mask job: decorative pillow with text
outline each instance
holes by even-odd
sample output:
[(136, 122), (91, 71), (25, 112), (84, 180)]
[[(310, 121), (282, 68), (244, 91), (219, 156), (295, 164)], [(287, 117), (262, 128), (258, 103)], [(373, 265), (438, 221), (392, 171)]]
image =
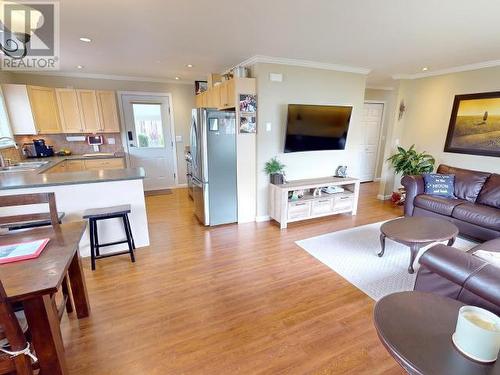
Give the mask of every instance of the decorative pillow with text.
[(454, 193), (455, 175), (449, 174), (423, 174), (425, 185), (425, 194), (441, 196), (448, 197), (455, 197)]

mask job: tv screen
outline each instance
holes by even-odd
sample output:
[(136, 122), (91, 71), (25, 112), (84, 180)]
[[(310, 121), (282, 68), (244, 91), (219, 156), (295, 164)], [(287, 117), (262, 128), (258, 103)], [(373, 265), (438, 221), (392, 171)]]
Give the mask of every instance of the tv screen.
[(298, 105), (299, 104), (289, 104), (288, 109), (287, 124), (284, 153), (308, 151), (329, 150), (344, 150), (345, 147), (352, 109), (351, 106)]

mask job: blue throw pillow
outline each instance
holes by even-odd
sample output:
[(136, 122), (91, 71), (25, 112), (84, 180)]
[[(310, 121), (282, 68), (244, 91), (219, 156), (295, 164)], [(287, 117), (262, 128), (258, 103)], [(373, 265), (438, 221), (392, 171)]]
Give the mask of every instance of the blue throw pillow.
[(425, 185), (425, 194), (442, 196), (449, 197), (454, 197), (454, 191), (455, 175), (449, 174), (423, 174)]

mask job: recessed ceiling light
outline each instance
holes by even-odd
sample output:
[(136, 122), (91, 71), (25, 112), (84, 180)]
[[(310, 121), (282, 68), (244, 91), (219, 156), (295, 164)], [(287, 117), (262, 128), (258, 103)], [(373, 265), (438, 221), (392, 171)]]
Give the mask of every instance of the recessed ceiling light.
[(176, 80), (180, 80), (180, 77), (176, 76), (175, 79)]
[(424, 71), (428, 71), (428, 67), (424, 67), (423, 66), (422, 71), (426, 72)]
[(78, 65), (77, 68), (79, 69), (83, 69), (83, 66), (82, 65)]
[(80, 41), (84, 42), (89, 43), (93, 40), (87, 37), (80, 37), (80, 39), (79, 37)]
[(194, 66), (191, 64), (187, 64), (186, 67), (191, 68)]

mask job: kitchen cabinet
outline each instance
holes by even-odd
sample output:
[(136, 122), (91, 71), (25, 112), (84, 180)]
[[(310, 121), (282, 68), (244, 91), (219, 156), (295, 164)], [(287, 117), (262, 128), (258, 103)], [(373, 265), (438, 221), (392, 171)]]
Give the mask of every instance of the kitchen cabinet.
[(220, 92), (220, 85), (216, 85), (218, 86), (214, 86), (211, 90), (207, 91), (208, 98), (207, 103), (207, 107), (210, 108), (217, 108), (221, 107)]
[(38, 134), (32, 112), (27, 87), (26, 85), (16, 84), (3, 84), (2, 87), (6, 108), (8, 113), (13, 134), (16, 135), (33, 135)]
[(37, 134), (53, 134), (62, 132), (62, 128), (60, 122), (55, 89), (46, 87), (32, 86), (28, 86), (27, 88), (31, 109), (37, 132)]
[(108, 169), (118, 169), (125, 168), (124, 162), (123, 158), (109, 158), (107, 159), (100, 159), (84, 160), (85, 168), (85, 169), (89, 170)]
[(238, 109), (239, 94), (256, 94), (256, 84), (254, 78), (235, 78), (233, 79), (224, 81), (218, 85), (211, 87), (206, 91), (195, 96), (195, 102), (196, 108), (208, 108), (227, 109), (234, 108)]
[(101, 130), (99, 131), (106, 133), (116, 133), (120, 132), (120, 127), (117, 108), (115, 91), (98, 90), (96, 92)]
[(87, 90), (77, 89), (76, 92), (78, 100), (80, 115), (83, 125), (85, 132), (92, 133), (96, 133), (102, 131), (102, 128), (99, 117), (99, 111), (96, 92), (95, 90)]
[(62, 128), (65, 133), (84, 133), (84, 125), (81, 118), (78, 97), (75, 89), (55, 89), (57, 100)]
[(220, 108), (222, 109), (235, 107), (236, 100), (235, 95), (235, 79), (231, 79), (233, 80), (228, 80), (223, 82), (220, 86)]

